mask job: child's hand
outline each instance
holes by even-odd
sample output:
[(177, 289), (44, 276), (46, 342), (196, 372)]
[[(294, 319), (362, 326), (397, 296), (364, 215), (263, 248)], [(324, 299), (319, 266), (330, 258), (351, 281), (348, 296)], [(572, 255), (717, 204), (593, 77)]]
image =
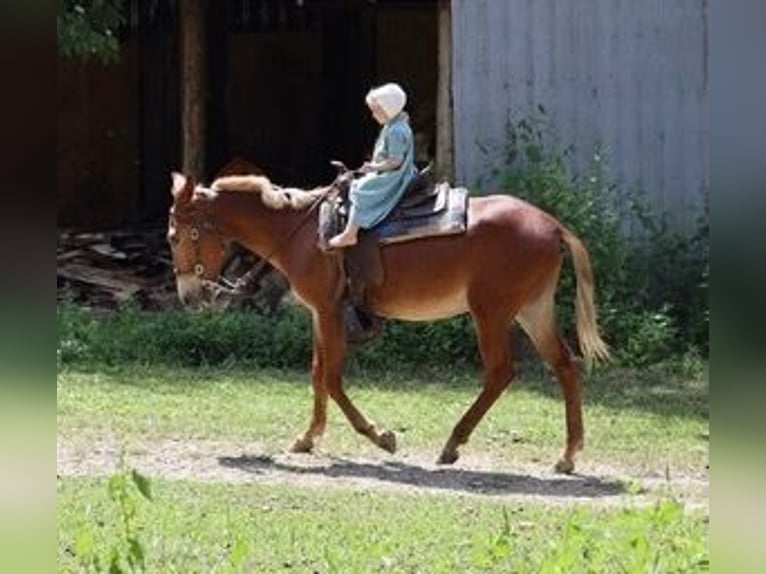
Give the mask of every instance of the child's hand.
[(376, 166), (371, 162), (364, 162), (360, 168), (359, 167), (358, 171), (365, 174), (370, 173), (376, 171)]

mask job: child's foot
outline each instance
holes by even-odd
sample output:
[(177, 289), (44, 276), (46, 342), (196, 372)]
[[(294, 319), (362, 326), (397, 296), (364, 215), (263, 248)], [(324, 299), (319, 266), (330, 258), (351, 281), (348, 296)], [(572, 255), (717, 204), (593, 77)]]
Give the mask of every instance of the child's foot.
[(356, 234), (353, 234), (344, 232), (337, 235), (329, 240), (328, 244), (330, 248), (340, 248), (352, 246), (357, 243), (357, 238)]

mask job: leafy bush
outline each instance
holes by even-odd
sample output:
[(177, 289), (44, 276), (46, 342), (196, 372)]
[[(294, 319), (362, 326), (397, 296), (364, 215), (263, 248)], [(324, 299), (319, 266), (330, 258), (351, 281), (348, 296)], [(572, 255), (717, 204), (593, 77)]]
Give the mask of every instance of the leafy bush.
[(86, 61), (96, 57), (104, 63), (115, 63), (119, 57), (119, 45), (118, 34), (120, 27), (125, 25), (124, 4), (123, 0), (93, 0), (86, 2), (71, 0), (59, 0), (57, 16), (57, 44), (59, 54), (69, 58), (78, 58)]
[[(681, 234), (668, 216), (652, 213), (640, 196), (621, 193), (609, 179), (604, 150), (596, 146), (588, 173), (582, 178), (574, 177), (567, 167), (567, 157), (572, 150), (559, 151), (553, 142), (543, 115), (508, 126), (508, 141), (502, 165), (492, 172), (503, 191), (527, 200), (555, 216), (585, 242), (591, 255), (595, 275), (600, 322), (604, 334), (621, 362), (641, 366), (683, 352), (692, 347), (706, 354), (708, 347), (708, 218), (706, 210), (693, 236)], [(562, 325), (570, 330), (573, 325), (575, 286), (571, 264), (563, 268), (558, 309)]]
[[(191, 313), (180, 310), (157, 312), (143, 311), (130, 305), (105, 315), (81, 309), (70, 303), (61, 303), (58, 308), (58, 338), (57, 357), (60, 366), (89, 363), (115, 364), (132, 362), (192, 366), (234, 363), (249, 364), (260, 367), (305, 368), (311, 363), (311, 327), (308, 313), (301, 308), (289, 307), (274, 316), (264, 316), (253, 311), (231, 310), (220, 312)], [(469, 317), (459, 317), (452, 320), (429, 323), (387, 323), (381, 336), (368, 344), (350, 347), (350, 357), (353, 365), (381, 369), (396, 365), (468, 365), (478, 362), (475, 338)]]
[(429, 366), (448, 365), (456, 367), (480, 364), (475, 335), (470, 317), (466, 315), (451, 319), (428, 323), (396, 322), (387, 322), (383, 332), (379, 338), (365, 345), (350, 348), (350, 356), (353, 363), (357, 368), (361, 365), (375, 369), (389, 368), (393, 365)]
[(63, 302), (58, 308), (58, 340), (57, 357), (60, 365), (89, 362), (112, 364), (131, 362), (193, 366), (226, 364), (234, 361), (261, 366), (286, 367), (305, 367), (310, 361), (310, 327), (306, 313), (298, 309), (290, 309), (276, 317), (267, 317), (256, 313), (239, 311), (192, 313), (176, 310), (157, 312), (142, 311), (130, 305), (107, 315), (99, 315)]

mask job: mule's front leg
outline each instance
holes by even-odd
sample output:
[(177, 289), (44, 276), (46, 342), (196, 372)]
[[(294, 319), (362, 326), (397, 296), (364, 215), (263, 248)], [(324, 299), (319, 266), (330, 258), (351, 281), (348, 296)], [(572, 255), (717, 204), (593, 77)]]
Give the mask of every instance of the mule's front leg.
[(324, 374), (323, 362), (315, 330), (314, 334), (312, 366), (312, 383), (314, 395), (314, 402), (312, 416), (308, 428), (304, 434), (296, 438), (290, 450), (297, 453), (307, 453), (312, 451), (315, 445), (315, 441), (320, 438), (324, 432), (326, 425), (327, 399), (328, 395), (324, 379)]
[(335, 308), (334, 311), (319, 315), (315, 325), (318, 333), (317, 337), (322, 358), (324, 384), (327, 391), (338, 405), (355, 430), (368, 438), (376, 445), (390, 453), (394, 453), (396, 449), (396, 436), (392, 431), (380, 429), (360, 412), (345, 393), (342, 384), (342, 372), (346, 346), (341, 313)]
[(369, 420), (358, 410), (345, 393), (339, 384), (337, 387), (330, 386), (330, 394), (339, 406), (355, 430), (359, 433), (365, 436), (382, 449), (393, 454), (396, 450), (396, 436), (392, 431), (379, 429), (375, 423)]
[(320, 393), (315, 391), (313, 415), (309, 427), (305, 433), (296, 438), (290, 449), (291, 452), (298, 453), (308, 453), (312, 451), (317, 441), (324, 432), (326, 424), (326, 414), (327, 396), (326, 392)]

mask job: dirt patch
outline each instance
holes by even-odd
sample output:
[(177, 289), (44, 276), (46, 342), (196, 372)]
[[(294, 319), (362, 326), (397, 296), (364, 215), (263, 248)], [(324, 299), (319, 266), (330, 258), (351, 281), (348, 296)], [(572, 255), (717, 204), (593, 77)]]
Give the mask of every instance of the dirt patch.
[[(645, 504), (670, 496), (692, 508), (709, 508), (709, 476), (670, 475), (583, 464), (577, 474), (566, 476), (557, 474), (542, 465), (504, 467), (476, 455), (468, 456), (449, 467), (435, 465), (432, 453), (371, 457), (337, 457), (322, 453), (307, 455), (284, 453), (268, 453), (252, 443), (243, 444), (183, 439), (171, 439), (129, 446), (125, 454), (128, 464), (151, 477), (176, 480), (240, 483), (256, 482), (290, 484), (312, 488), (345, 488), (401, 493), (484, 497), (508, 501), (538, 502), (551, 504), (578, 503), (628, 506)], [(117, 440), (88, 443), (57, 437), (57, 472), (59, 476), (104, 476), (114, 472), (119, 463), (121, 447)]]

